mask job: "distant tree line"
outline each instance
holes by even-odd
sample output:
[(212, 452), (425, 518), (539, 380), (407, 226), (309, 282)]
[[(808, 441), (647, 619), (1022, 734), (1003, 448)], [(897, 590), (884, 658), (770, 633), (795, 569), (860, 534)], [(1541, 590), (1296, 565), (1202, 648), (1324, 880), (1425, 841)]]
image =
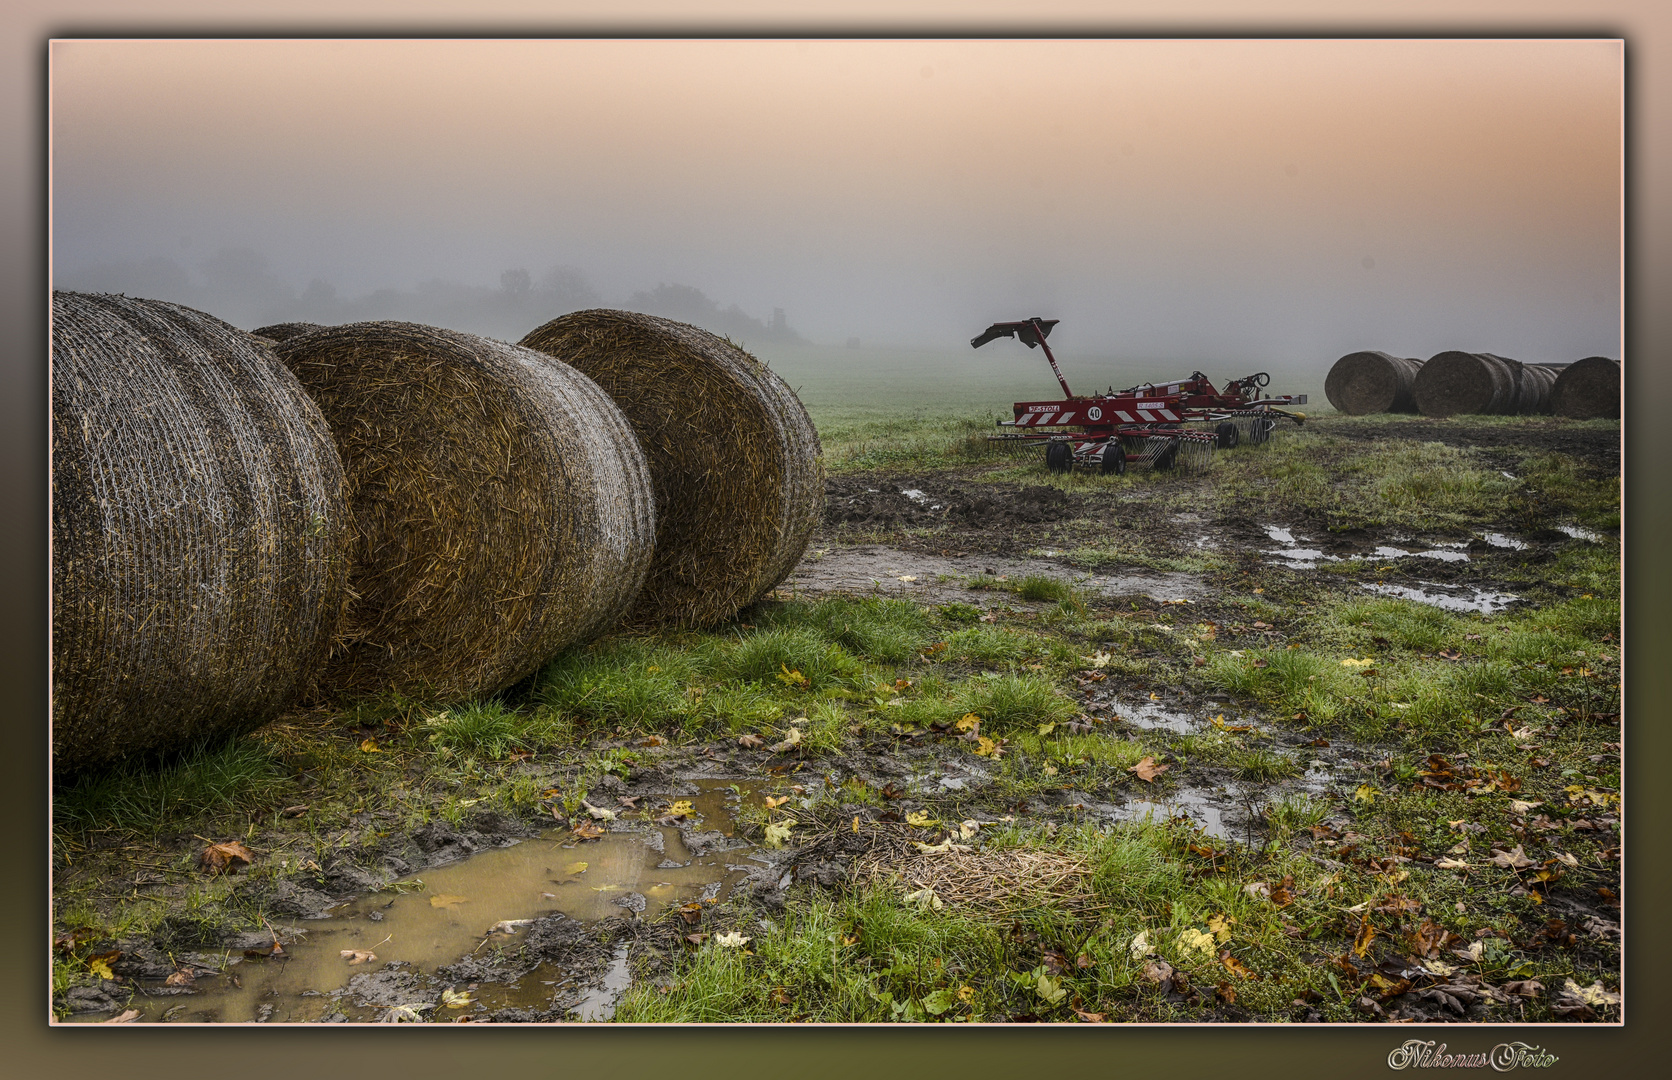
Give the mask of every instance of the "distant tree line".
[(279, 322), (341, 323), (374, 320), (402, 320), (427, 323), (514, 341), (544, 321), (572, 311), (612, 305), (687, 322), (740, 342), (802, 341), (778, 308), (765, 320), (752, 317), (733, 304), (724, 308), (691, 285), (661, 283), (654, 290), (634, 292), (626, 303), (607, 303), (580, 269), (556, 265), (537, 277), (524, 267), (503, 271), (497, 288), (437, 279), (421, 283), (411, 290), (381, 289), (358, 296), (342, 296), (333, 284), (315, 277), (300, 291), (274, 274), (266, 257), (248, 248), (224, 248), (192, 269), (166, 256), (105, 263), (59, 274), (54, 286), (65, 290), (118, 293), (185, 304), (247, 329)]

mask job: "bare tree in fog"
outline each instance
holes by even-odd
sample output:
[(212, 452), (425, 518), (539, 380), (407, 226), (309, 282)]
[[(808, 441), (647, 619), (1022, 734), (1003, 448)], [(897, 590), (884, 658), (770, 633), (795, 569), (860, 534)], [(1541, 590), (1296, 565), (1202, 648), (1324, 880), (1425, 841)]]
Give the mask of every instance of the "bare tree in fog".
[(692, 285), (660, 283), (655, 290), (634, 292), (627, 306), (633, 310), (686, 322), (742, 343), (757, 341), (802, 342), (801, 335), (789, 327), (782, 309), (775, 309), (770, 322), (751, 317), (734, 304), (722, 310), (718, 303)]

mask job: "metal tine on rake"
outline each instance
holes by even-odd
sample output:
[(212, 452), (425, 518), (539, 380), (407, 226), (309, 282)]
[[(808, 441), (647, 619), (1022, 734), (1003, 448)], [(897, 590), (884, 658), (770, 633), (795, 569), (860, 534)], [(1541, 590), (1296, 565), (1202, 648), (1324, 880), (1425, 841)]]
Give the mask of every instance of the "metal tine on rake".
[(1185, 440), (1179, 451), (1177, 466), (1182, 470), (1193, 472), (1206, 471), (1211, 464), (1215, 447), (1212, 441)]

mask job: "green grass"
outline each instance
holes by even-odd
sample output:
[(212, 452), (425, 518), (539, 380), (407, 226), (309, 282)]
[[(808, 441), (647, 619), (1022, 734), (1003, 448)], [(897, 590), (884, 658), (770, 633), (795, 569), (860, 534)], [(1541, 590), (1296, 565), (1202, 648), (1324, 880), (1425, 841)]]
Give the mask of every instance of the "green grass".
[(495, 760), (504, 759), (514, 751), (552, 743), (563, 730), (545, 710), (526, 714), (496, 701), (467, 703), (438, 713), (424, 722), (430, 744), (444, 752)]
[(240, 738), (194, 748), (163, 768), (137, 764), (83, 777), (54, 789), (54, 827), (60, 830), (113, 829), (138, 833), (172, 830), (199, 819), (248, 815), (266, 809), (289, 787), (287, 771), (277, 756), (256, 739)]
[(1015, 585), (1015, 591), (1021, 599), (1029, 601), (1053, 601), (1064, 602), (1077, 600), (1080, 594), (1071, 583), (1060, 578), (1041, 574), (1031, 574), (1018, 579)]
[(701, 658), (691, 652), (674, 648), (655, 640), (629, 637), (609, 639), (562, 655), (544, 670), (534, 696), (552, 709), (588, 721), (646, 728), (679, 723), (692, 712), (687, 688), (707, 672)]

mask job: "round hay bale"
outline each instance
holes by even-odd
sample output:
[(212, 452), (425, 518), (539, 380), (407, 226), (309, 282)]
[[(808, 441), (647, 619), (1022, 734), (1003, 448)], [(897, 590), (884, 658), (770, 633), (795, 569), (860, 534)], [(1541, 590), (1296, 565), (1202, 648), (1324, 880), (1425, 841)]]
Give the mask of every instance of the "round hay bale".
[(1413, 381), (1413, 391), (1419, 411), (1427, 416), (1440, 417), (1458, 414), (1501, 414), (1511, 410), (1517, 387), (1516, 362), (1487, 353), (1472, 353), (1452, 350), (1439, 353), (1427, 360)]
[(1556, 415), (1579, 419), (1588, 419), (1602, 417), (1618, 418), (1620, 414), (1620, 362), (1608, 357), (1590, 356), (1568, 365), (1558, 376), (1550, 394), (1552, 410)]
[(593, 378), (618, 403), (637, 433), (650, 465), (658, 514), (655, 557), (643, 592), (629, 619), (639, 624), (713, 625), (776, 588), (800, 560), (823, 511), (822, 453), (816, 431), (797, 396), (775, 373), (743, 349), (704, 330), (664, 318), (613, 310), (588, 310), (565, 315), (534, 330), (521, 342), (570, 364)]
[(1517, 378), (1515, 394), (1510, 412), (1521, 415), (1534, 414), (1546, 414), (1550, 412), (1550, 395), (1560, 371), (1567, 365), (1549, 364), (1517, 364), (1515, 369)]
[(553, 655), (620, 618), (644, 581), (654, 542), (654, 504), (644, 458), (621, 411), (588, 378), (536, 351), (468, 334), (402, 322), (371, 322), (329, 327), (282, 341), (274, 350), (312, 395), (332, 427), (347, 478), (355, 532), (348, 607), (338, 645), (324, 675), (325, 689), (340, 697), (392, 689), (413, 697), (450, 699), (494, 692), (532, 673)]
[(322, 328), (319, 324), (300, 322), (287, 322), (265, 326), (249, 332), (253, 335), (275, 344), (295, 336)]
[(250, 730), (270, 720), (303, 692), (327, 654), (345, 596), (348, 514), (341, 465), (324, 419), (292, 375), (246, 333), (203, 313), (178, 305), (121, 296), (54, 292), (52, 299), (53, 770), (61, 774), (160, 756), (204, 740)]
[(1413, 382), (1424, 363), (1420, 359), (1396, 357), (1381, 351), (1361, 351), (1344, 355), (1333, 365), (1326, 379), (1325, 392), (1330, 404), (1340, 412), (1351, 415), (1387, 412), (1416, 412)]

